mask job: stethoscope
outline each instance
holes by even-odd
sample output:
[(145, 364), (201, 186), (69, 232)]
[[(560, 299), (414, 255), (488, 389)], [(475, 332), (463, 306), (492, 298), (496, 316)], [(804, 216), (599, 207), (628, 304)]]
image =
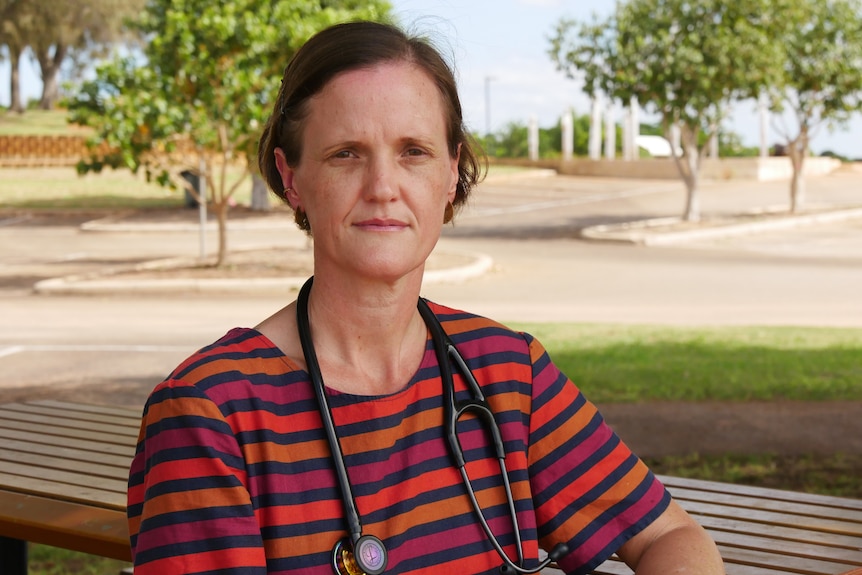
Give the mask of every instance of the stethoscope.
[[(443, 382), (446, 436), (453, 460), (458, 468), (477, 517), (491, 544), (504, 561), (499, 571), (503, 574), (515, 573), (528, 574), (537, 573), (568, 553), (568, 546), (562, 543), (555, 546), (545, 559), (533, 568), (524, 568), (523, 545), (505, 460), (505, 451), (499, 427), (481, 389), (463, 358), (425, 301), (419, 297), (418, 310), (431, 334)], [(356, 505), (312, 340), (308, 315), (308, 298), (313, 281), (313, 276), (302, 286), (297, 299), (297, 318), (299, 335), (307, 368), (318, 403), (342, 496), (349, 536), (338, 541), (333, 548), (332, 564), (335, 575), (381, 575), (388, 564), (388, 552), (383, 542), (375, 536), (362, 533), (362, 525)], [(491, 529), (478, 502), (466, 469), (466, 463), (458, 436), (457, 425), (461, 417), (469, 413), (475, 415), (487, 425), (499, 464), (518, 552), (518, 563), (512, 562)], [(452, 362), (456, 366), (469, 387), (472, 399), (461, 401), (455, 401)]]

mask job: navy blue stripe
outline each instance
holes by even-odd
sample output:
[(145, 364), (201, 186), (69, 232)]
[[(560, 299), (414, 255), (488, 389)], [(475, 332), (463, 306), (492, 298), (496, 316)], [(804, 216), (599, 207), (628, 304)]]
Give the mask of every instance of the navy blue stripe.
[(234, 548), (247, 547), (259, 547), (261, 542), (260, 536), (242, 535), (243, 536), (211, 537), (201, 540), (185, 542), (168, 542), (164, 545), (145, 550), (139, 550), (136, 555), (137, 564), (141, 564), (166, 558)]
[(203, 521), (223, 518), (236, 519), (249, 518), (254, 516), (250, 507), (243, 505), (236, 506), (226, 506), (210, 507), (173, 512), (166, 513), (149, 517), (142, 522), (142, 527), (148, 530), (161, 528), (176, 525), (181, 525), (188, 522)]

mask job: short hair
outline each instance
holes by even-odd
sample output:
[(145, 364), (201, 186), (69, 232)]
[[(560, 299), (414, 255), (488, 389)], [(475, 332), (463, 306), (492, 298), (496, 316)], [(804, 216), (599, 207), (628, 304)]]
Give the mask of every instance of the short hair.
[(437, 85), (444, 107), (447, 140), (450, 156), (454, 158), (460, 147), (459, 176), (453, 206), (457, 208), (467, 200), (471, 190), (482, 178), (487, 167), (487, 158), (465, 127), (454, 71), (428, 39), (409, 35), (393, 25), (367, 21), (356, 21), (331, 26), (316, 34), (299, 49), (286, 67), (274, 108), (262, 132), (258, 155), (260, 172), (274, 193), (286, 202), (281, 178), (275, 163), (275, 148), (281, 148), (289, 165), (298, 166), (302, 155), (302, 134), (308, 111), (308, 101), (321, 91), (334, 77), (343, 72), (366, 68), (382, 63), (403, 61), (416, 65), (425, 71)]

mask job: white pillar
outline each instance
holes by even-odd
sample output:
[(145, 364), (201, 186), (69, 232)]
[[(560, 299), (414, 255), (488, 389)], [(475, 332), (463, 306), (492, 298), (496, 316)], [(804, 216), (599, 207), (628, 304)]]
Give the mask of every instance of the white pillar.
[(611, 100), (608, 104), (606, 112), (605, 121), (604, 155), (606, 159), (612, 160), (615, 159), (616, 153), (616, 118), (614, 102)]
[(561, 148), (563, 161), (571, 161), (573, 154), (574, 140), (572, 111), (568, 110), (561, 116), (561, 129), (562, 137)]
[(710, 138), (709, 143), (709, 157), (715, 159), (719, 158), (719, 145), (718, 128), (715, 128)]
[(630, 101), (630, 117), (629, 146), (630, 160), (637, 160), (639, 157), (639, 151), (636, 140), (640, 130), (639, 109), (639, 104), (637, 98), (632, 97)]
[(600, 95), (592, 97), (592, 105), (590, 127), (588, 146), (589, 158), (593, 160), (600, 160), (602, 134), (601, 119), (602, 115)]
[(624, 110), (622, 125), (622, 153), (624, 161), (631, 161), (632, 157), (631, 146), (632, 139), (631, 134), (631, 109), (627, 106)]
[(539, 156), (539, 138), (537, 120), (535, 116), (531, 115), (529, 119), (528, 132), (528, 142), (529, 158), (532, 162), (538, 160)]

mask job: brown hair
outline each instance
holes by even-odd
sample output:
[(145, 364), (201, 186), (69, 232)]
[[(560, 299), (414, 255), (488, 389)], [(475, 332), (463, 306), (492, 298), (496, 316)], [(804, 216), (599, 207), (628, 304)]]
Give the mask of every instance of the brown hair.
[[(359, 21), (334, 25), (316, 34), (299, 49), (286, 67), (273, 111), (262, 132), (258, 160), (261, 174), (275, 194), (285, 201), (282, 181), (275, 162), (275, 148), (281, 148), (290, 167), (298, 165), (302, 155), (301, 139), (310, 99), (321, 91), (327, 83), (340, 73), (363, 68), (390, 61), (406, 61), (419, 66), (434, 80), (441, 94), (447, 121), (447, 139), (450, 155), (454, 158), (460, 147), (459, 177), (453, 206), (458, 207), (466, 201), (472, 188), (480, 181), (486, 168), (487, 160), (465, 127), (455, 78), (452, 70), (436, 48), (425, 38), (410, 36), (395, 26), (375, 22)], [(298, 225), (307, 231), (307, 220), (301, 221), (297, 218)]]

